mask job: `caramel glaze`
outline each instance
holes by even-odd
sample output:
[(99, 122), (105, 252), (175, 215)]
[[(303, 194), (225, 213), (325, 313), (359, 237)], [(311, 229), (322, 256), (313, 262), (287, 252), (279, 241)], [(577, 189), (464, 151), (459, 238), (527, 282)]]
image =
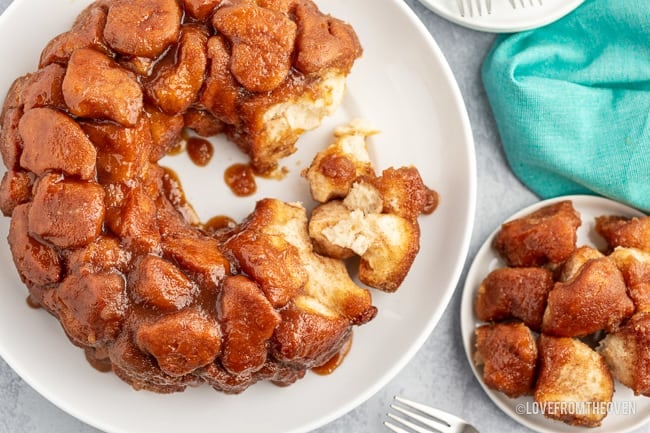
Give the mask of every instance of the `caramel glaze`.
[(422, 214), (429, 215), (433, 213), (437, 208), (440, 202), (439, 198), (439, 194), (434, 190), (430, 188), (427, 188), (427, 200), (425, 205), (422, 211)]
[(236, 196), (243, 197), (249, 196), (255, 193), (257, 189), (257, 185), (255, 179), (255, 173), (249, 164), (236, 163), (227, 168), (224, 174), (224, 179), (227, 185)]
[(237, 224), (235, 220), (227, 216), (223, 215), (219, 215), (214, 217), (213, 217), (203, 224), (203, 230), (207, 233), (214, 233), (226, 229), (231, 229), (235, 228)]
[(26, 304), (31, 308), (36, 309), (40, 309), (41, 307), (40, 303), (37, 301), (33, 299), (31, 295), (28, 295), (26, 298)]
[(168, 199), (171, 203), (185, 218), (190, 224), (195, 226), (199, 224), (198, 217), (192, 206), (187, 200), (178, 175), (175, 171), (167, 167), (162, 167), (164, 171), (162, 178), (163, 189)]
[(103, 373), (107, 373), (112, 371), (112, 363), (108, 357), (103, 358), (98, 356), (91, 350), (84, 350), (85, 356), (88, 363), (96, 370)]
[(191, 137), (187, 140), (186, 147), (188, 155), (194, 164), (202, 167), (208, 165), (214, 154), (214, 149), (212, 143), (205, 139), (198, 137)]
[(334, 372), (343, 362), (350, 350), (352, 346), (353, 334), (350, 334), (350, 336), (343, 344), (339, 351), (334, 354), (328, 361), (321, 365), (312, 368), (313, 372), (319, 375), (328, 375)]

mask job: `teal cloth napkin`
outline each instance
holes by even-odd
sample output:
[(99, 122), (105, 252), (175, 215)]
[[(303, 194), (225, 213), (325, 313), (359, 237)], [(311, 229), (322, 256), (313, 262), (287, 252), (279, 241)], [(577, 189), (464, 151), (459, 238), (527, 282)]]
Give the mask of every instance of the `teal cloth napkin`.
[(542, 198), (571, 194), (597, 194), (626, 203), (645, 211), (650, 212), (650, 0), (588, 0), (577, 9), (560, 20), (541, 28), (525, 32), (499, 36), (483, 63), (482, 77), (510, 167), (525, 185)]

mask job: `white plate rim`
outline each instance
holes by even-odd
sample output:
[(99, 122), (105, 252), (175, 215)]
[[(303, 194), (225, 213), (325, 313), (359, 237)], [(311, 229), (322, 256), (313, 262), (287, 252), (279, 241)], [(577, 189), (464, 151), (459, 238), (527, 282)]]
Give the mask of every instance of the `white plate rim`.
[[(503, 394), (486, 386), (479, 371), (474, 362), (474, 330), (482, 323), (474, 314), (474, 302), (480, 281), (493, 269), (506, 265), (492, 248), (493, 239), (501, 228), (500, 223), (486, 239), (473, 259), (468, 271), (463, 289), (460, 307), (460, 318), (463, 347), (473, 375), (489, 398), (499, 409), (513, 420), (530, 429), (540, 433), (578, 432), (588, 432), (626, 433), (638, 428), (650, 421), (650, 410), (644, 417), (641, 411), (636, 419), (614, 430), (607, 420), (616, 415), (609, 414), (598, 428), (573, 427), (563, 423), (545, 418), (540, 414), (528, 414), (518, 413), (520, 409), (530, 410), (532, 397), (509, 398)], [(579, 212), (588, 207), (595, 207), (602, 211), (599, 215), (645, 216), (642, 212), (625, 204), (604, 197), (593, 195), (566, 195), (536, 202), (519, 210), (503, 221), (504, 223), (526, 215), (545, 206), (569, 199)], [(635, 408), (639, 402), (645, 404), (646, 410), (650, 405), (650, 398), (633, 396), (631, 391), (616, 381), (615, 402), (620, 396), (632, 401)], [(582, 215), (582, 225), (578, 230), (578, 246), (581, 246), (580, 240), (593, 233), (593, 221), (586, 221)]]
[[(311, 422), (294, 428), (291, 432), (303, 432), (317, 428), (343, 415), (365, 401), (380, 389), (406, 365), (426, 340), (445, 310), (458, 283), (467, 257), (473, 226), (476, 202), (476, 167), (472, 133), (463, 99), (450, 68), (438, 46), (424, 26), (410, 8), (397, 0), (384, 0), (398, 7), (427, 44), (430, 52), (439, 63), (443, 73), (443, 79), (449, 83), (454, 105), (457, 109), (461, 127), (463, 151), (467, 153), (468, 174), (466, 196), (467, 215), (462, 235), (459, 240), (459, 256), (449, 275), (449, 284), (445, 287), (440, 304), (429, 318), (425, 326), (421, 328), (409, 349), (375, 382), (366, 388), (353, 399), (346, 402), (337, 409)], [(36, 381), (32, 380), (29, 371), (24, 370), (16, 359), (0, 345), (0, 356), (31, 386), (56, 406), (88, 424), (106, 431), (124, 432), (128, 430), (117, 430), (112, 425), (100, 422), (64, 402), (59, 400), (55, 393), (42, 389)], [(0, 17), (0, 26), (4, 25), (19, 8), (22, 2), (15, 0)]]
[[(547, 14), (535, 14), (526, 17), (522, 20), (517, 20), (516, 13), (517, 10), (513, 10), (510, 5), (506, 5), (508, 9), (504, 13), (506, 16), (511, 15), (513, 19), (501, 22), (493, 20), (495, 9), (497, 0), (492, 0), (492, 14), (481, 16), (468, 16), (462, 17), (456, 9), (456, 0), (419, 0), (423, 5), (435, 13), (456, 24), (474, 30), (493, 33), (508, 33), (524, 31), (542, 27), (555, 21), (563, 17), (582, 4), (585, 0), (544, 0), (545, 6), (528, 7), (531, 9), (541, 11), (551, 3), (555, 3), (555, 8)], [(454, 9), (450, 9), (449, 4), (454, 3)], [(504, 3), (512, 0), (502, 0)], [(466, 2), (470, 0), (461, 0)]]

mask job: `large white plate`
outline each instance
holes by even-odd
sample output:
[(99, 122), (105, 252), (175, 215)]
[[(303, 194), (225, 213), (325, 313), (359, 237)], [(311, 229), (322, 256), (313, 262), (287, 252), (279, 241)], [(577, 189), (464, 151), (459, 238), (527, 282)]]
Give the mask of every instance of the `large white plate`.
[[(481, 282), (491, 270), (507, 266), (492, 248), (492, 242), (500, 227), (497, 227), (484, 243), (475, 257), (467, 276), (461, 303), (461, 330), (465, 351), (473, 372), (487, 394), (500, 409), (516, 421), (531, 429), (543, 433), (578, 432), (601, 433), (621, 433), (631, 431), (650, 421), (650, 397), (635, 397), (632, 391), (617, 382), (611, 410), (599, 428), (588, 428), (574, 427), (545, 418), (534, 405), (532, 397), (509, 398), (504, 394), (488, 388), (482, 380), (482, 374), (473, 361), (475, 349), (474, 330), (481, 324), (474, 312), (474, 301)], [(595, 217), (603, 215), (642, 216), (639, 211), (609, 199), (593, 196), (576, 195), (560, 197), (536, 203), (514, 214), (507, 221), (524, 216), (544, 206), (563, 200), (572, 200), (574, 207), (581, 213), (582, 225), (578, 230), (577, 246), (590, 245), (601, 249), (606, 247), (605, 241), (595, 232)]]
[[(477, 5), (480, 1), (481, 5), (487, 4), (490, 0), (420, 0), (420, 2), (434, 12), (455, 23), (475, 30), (499, 33), (507, 33), (528, 30), (546, 25), (566, 15), (580, 5), (585, 0), (542, 0), (542, 5), (538, 4), (540, 0), (491, 0), (491, 12), (487, 13), (486, 9), (482, 9), (481, 14), (478, 13)], [(465, 16), (460, 16), (458, 2), (462, 1), (465, 6)], [(470, 15), (467, 8), (470, 3), (474, 12)]]
[[(417, 163), (427, 185), (439, 191), (441, 203), (435, 214), (421, 218), (422, 247), (411, 272), (400, 291), (392, 295), (374, 292), (373, 296), (380, 313), (374, 321), (356, 330), (352, 349), (342, 367), (326, 378), (312, 374), (287, 389), (260, 383), (238, 396), (226, 396), (205, 386), (172, 395), (137, 392), (111, 374), (101, 374), (88, 365), (81, 351), (68, 342), (57, 322), (43, 311), (26, 307), (26, 290), (17, 277), (6, 242), (0, 242), (0, 355), (29, 384), (63, 410), (100, 429), (113, 433), (170, 432), (288, 433), (312, 430), (356, 407), (387, 383), (411, 358), (431, 332), (443, 312), (458, 281), (468, 249), (474, 215), (476, 185), (474, 152), (470, 126), (459, 90), (437, 45), (409, 8), (401, 0), (322, 0), (322, 9), (354, 24), (366, 51), (353, 69), (343, 107), (319, 129), (300, 138), (300, 152), (284, 162), (290, 173), (283, 181), (259, 180), (258, 194), (248, 199), (235, 198), (221, 180), (226, 166), (244, 159), (232, 144), (217, 139), (214, 160), (206, 169), (193, 166), (185, 154), (163, 160), (180, 174), (188, 198), (203, 219), (223, 213), (239, 220), (252, 210), (255, 199), (271, 196), (290, 201), (301, 200), (310, 207), (308, 188), (298, 173), (329, 140), (333, 127), (357, 117), (366, 118), (383, 131), (369, 142), (377, 169)], [(40, 51), (50, 38), (69, 28), (75, 16), (90, 0), (16, 0), (0, 19), (0, 94), (4, 94), (15, 77), (35, 69)], [(0, 218), (0, 237), (6, 237), (10, 220)]]

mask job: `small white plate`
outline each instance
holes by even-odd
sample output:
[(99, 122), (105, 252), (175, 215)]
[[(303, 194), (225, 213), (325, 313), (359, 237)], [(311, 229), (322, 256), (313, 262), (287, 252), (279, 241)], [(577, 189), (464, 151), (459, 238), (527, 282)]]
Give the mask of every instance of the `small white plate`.
[[(421, 3), (439, 15), (459, 25), (476, 30), (488, 32), (501, 33), (516, 32), (541, 27), (559, 19), (572, 11), (585, 0), (542, 0), (544, 5), (540, 5), (538, 0), (491, 0), (491, 11), (489, 15), (484, 8), (479, 16), (476, 6), (479, 0), (462, 0), (466, 10), (465, 16), (461, 17), (457, 0), (420, 0)], [(472, 16), (468, 13), (467, 6), (470, 2), (474, 10)], [(487, 0), (481, 0), (481, 5), (484, 5)], [(515, 2), (516, 7), (514, 9), (511, 2)], [(525, 6), (521, 7), (523, 1)]]
[[(368, 142), (377, 169), (416, 164), (426, 184), (440, 193), (441, 203), (435, 213), (421, 218), (422, 247), (403, 286), (394, 295), (373, 290), (373, 299), (380, 312), (372, 322), (356, 329), (351, 351), (342, 366), (326, 378), (312, 374), (284, 389), (263, 382), (234, 397), (216, 392), (206, 385), (169, 396), (135, 391), (112, 374), (100, 374), (85, 362), (83, 352), (69, 342), (58, 323), (42, 310), (29, 309), (25, 301), (28, 292), (18, 278), (6, 242), (9, 218), (0, 218), (0, 355), (22, 378), (46, 398), (74, 416), (108, 433), (158, 432), (299, 433), (313, 430), (353, 409), (384, 386), (405, 365), (426, 340), (448, 304), (462, 272), (470, 242), (476, 198), (476, 177), (473, 138), (463, 99), (448, 64), (429, 32), (403, 0), (317, 0), (324, 11), (352, 23), (364, 48), (363, 57), (353, 66), (342, 107), (318, 129), (301, 136), (298, 152), (281, 162), (290, 171), (282, 181), (259, 179), (257, 195), (237, 199), (222, 181), (225, 167), (246, 160), (237, 147), (220, 137), (214, 138), (215, 156), (207, 167), (197, 168), (185, 154), (165, 158), (162, 163), (178, 172), (189, 200), (204, 221), (215, 215), (225, 215), (240, 220), (253, 210), (256, 200), (266, 196), (313, 205), (300, 171), (331, 141), (333, 128), (361, 116), (382, 131)], [(0, 99), (15, 77), (35, 69), (42, 48), (50, 38), (69, 28), (76, 15), (93, 0), (15, 0), (0, 18)]]
[[(587, 433), (622, 433), (631, 431), (650, 421), (650, 397), (636, 397), (630, 389), (617, 382), (610, 412), (598, 428), (573, 427), (563, 423), (546, 418), (537, 410), (532, 397), (523, 397), (512, 399), (501, 393), (487, 387), (483, 382), (481, 373), (476, 367), (473, 361), (475, 346), (474, 332), (476, 327), (482, 324), (474, 314), (474, 302), (479, 285), (489, 272), (497, 268), (506, 266), (492, 247), (492, 241), (500, 227), (497, 227), (484, 243), (477, 254), (468, 273), (461, 303), (461, 331), (467, 357), (473, 372), (486, 393), (490, 398), (502, 411), (521, 424), (540, 433), (582, 432)], [(611, 200), (594, 196), (575, 195), (561, 197), (539, 202), (524, 209), (511, 216), (507, 221), (524, 216), (544, 206), (564, 200), (571, 200), (576, 210), (581, 214), (582, 224), (577, 233), (578, 237), (577, 246), (589, 245), (599, 248), (605, 247), (605, 242), (595, 231), (595, 217), (605, 215), (640, 216), (644, 214), (632, 208)]]

